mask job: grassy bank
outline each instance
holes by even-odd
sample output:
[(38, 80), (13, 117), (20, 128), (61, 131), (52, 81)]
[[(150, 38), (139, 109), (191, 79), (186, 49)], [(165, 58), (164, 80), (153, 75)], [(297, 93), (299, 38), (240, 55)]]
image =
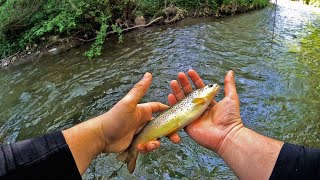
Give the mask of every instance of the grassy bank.
[(170, 0), (158, 1), (152, 0), (94, 0), (90, 1), (80, 0), (36, 0), (32, 1), (24, 0), (0, 0), (0, 60), (20, 51), (40, 49), (38, 47), (47, 47), (43, 45), (59, 43), (72, 38), (77, 39), (84, 42), (89, 41), (94, 41), (91, 49), (84, 54), (90, 58), (100, 55), (102, 48), (108, 34), (114, 33), (119, 35), (120, 41), (122, 31), (131, 27), (144, 25), (149, 22), (157, 18), (161, 20), (156, 23), (173, 23), (187, 16), (218, 16), (231, 15), (239, 12), (243, 12), (264, 7), (268, 4), (269, 0)]

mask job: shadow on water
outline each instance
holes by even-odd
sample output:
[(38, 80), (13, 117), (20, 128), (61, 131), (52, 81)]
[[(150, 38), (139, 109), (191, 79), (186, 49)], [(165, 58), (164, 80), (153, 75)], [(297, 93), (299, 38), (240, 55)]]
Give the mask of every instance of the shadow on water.
[[(150, 28), (142, 32), (125, 34), (124, 43), (119, 43), (114, 39), (109, 39), (102, 56), (92, 61), (86, 60), (82, 54), (89, 47), (83, 47), (69, 51), (61, 56), (45, 57), (39, 62), (32, 62), (0, 71), (0, 109), (0, 141), (6, 143), (13, 142), (69, 127), (104, 112), (115, 104), (142, 76), (148, 70), (154, 77), (152, 86), (142, 101), (160, 101), (166, 104), (166, 98), (170, 90), (168, 85), (171, 79), (175, 79), (178, 72), (185, 72), (190, 68), (194, 69), (202, 76), (206, 83), (216, 82), (223, 86), (223, 80), (226, 72), (231, 69), (235, 71), (237, 86), (241, 103), (241, 114), (245, 125), (263, 134), (286, 141), (319, 147), (320, 88), (319, 79), (320, 75), (319, 60), (319, 16), (302, 10), (278, 6), (276, 22), (271, 18), (266, 18), (270, 13), (270, 8), (224, 19), (189, 19), (174, 25)], [(147, 155), (141, 155), (137, 163), (137, 168), (133, 176), (128, 173), (125, 166), (115, 160), (115, 155), (102, 155), (97, 158), (83, 177), (85, 179), (188, 179), (192, 178), (207, 179), (237, 179), (221, 158), (196, 144), (182, 131), (182, 144), (174, 145), (166, 139), (162, 140), (162, 148)], [(277, 24), (272, 41), (273, 24)], [(222, 90), (217, 100), (224, 98)]]

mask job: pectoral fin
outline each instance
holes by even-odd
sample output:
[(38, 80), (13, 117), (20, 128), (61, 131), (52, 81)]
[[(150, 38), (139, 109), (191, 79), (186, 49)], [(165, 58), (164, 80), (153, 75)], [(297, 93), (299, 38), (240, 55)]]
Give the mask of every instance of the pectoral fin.
[(196, 99), (192, 100), (192, 103), (199, 105), (200, 104), (205, 104), (206, 100), (205, 98), (194, 98)]

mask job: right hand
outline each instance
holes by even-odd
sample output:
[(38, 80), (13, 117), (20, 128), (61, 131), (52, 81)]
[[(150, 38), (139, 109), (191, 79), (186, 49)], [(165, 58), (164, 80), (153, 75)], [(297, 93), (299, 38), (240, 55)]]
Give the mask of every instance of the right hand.
[[(189, 136), (193, 139), (199, 144), (210, 150), (214, 151), (220, 154), (223, 153), (223, 146), (225, 146), (225, 139), (230, 138), (240, 130), (243, 126), (240, 114), (240, 104), (236, 89), (233, 71), (229, 71), (225, 77), (225, 97), (221, 101), (217, 103), (213, 101), (214, 106), (206, 111), (196, 120), (187, 126), (185, 130)], [(186, 74), (184, 73), (179, 73), (178, 76), (179, 83), (173, 79), (170, 84), (173, 94), (168, 95), (168, 101), (170, 106), (175, 104), (193, 91)], [(189, 76), (196, 88), (201, 88), (205, 86), (202, 80), (194, 70), (189, 70), (188, 73)]]

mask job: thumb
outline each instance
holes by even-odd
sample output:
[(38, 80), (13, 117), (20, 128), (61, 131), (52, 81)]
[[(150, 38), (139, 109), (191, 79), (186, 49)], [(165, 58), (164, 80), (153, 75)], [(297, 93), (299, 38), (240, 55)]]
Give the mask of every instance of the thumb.
[(136, 104), (138, 104), (140, 100), (145, 94), (150, 86), (152, 81), (152, 76), (149, 72), (145, 73), (142, 79), (137, 83), (134, 86), (125, 97), (124, 99), (128, 102)]
[(235, 81), (234, 78), (234, 73), (233, 71), (229, 71), (226, 76), (225, 79), (225, 96), (229, 96), (231, 98), (237, 96), (236, 87)]

